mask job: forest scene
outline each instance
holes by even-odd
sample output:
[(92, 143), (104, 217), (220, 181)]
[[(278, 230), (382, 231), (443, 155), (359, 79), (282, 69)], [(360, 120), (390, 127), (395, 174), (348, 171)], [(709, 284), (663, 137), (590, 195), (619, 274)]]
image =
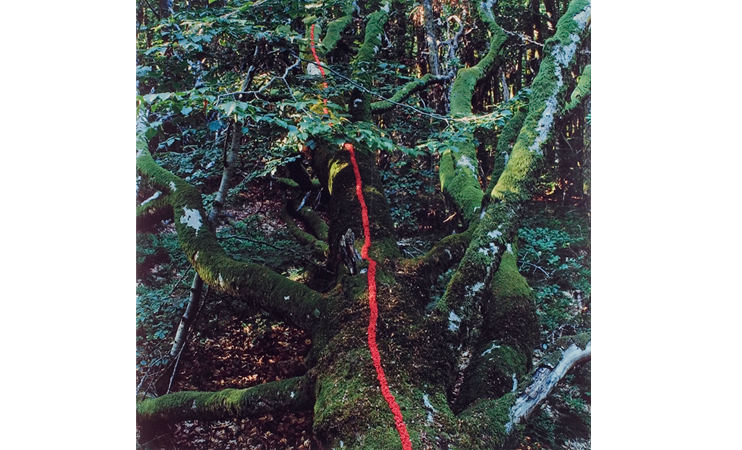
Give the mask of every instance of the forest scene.
[(582, 450), (591, 448), (591, 13), (590, 0), (383, 0), (379, 1), (319, 0), (136, 0), (136, 432), (137, 449), (291, 449)]

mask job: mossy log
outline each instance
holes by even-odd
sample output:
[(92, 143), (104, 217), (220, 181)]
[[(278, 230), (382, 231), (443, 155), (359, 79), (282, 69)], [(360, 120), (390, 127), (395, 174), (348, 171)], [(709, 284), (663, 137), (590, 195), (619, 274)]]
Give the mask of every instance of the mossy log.
[(261, 415), (272, 412), (281, 411), (310, 409), (314, 403), (314, 383), (305, 376), (261, 384), (247, 389), (227, 389), (215, 392), (182, 391), (143, 400), (137, 407), (137, 421), (141, 426), (161, 422), (176, 422), (186, 420), (223, 420)]

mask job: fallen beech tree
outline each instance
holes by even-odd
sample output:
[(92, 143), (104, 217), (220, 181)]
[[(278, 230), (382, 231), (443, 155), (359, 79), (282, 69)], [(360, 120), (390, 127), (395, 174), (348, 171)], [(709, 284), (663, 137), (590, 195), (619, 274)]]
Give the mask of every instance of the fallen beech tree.
[[(172, 217), (182, 250), (202, 281), (213, 289), (256, 305), (275, 317), (305, 331), (314, 344), (305, 362), (308, 370), (305, 375), (248, 388), (209, 392), (176, 392), (138, 402), (137, 419), (144, 435), (165, 423), (194, 419), (209, 420), (254, 416), (274, 411), (309, 408), (314, 410), (314, 431), (324, 448), (391, 449), (405, 446), (404, 428), (412, 448), (499, 449), (572, 367), (590, 358), (590, 336), (583, 336), (541, 365), (532, 366), (533, 349), (540, 345), (539, 326), (529, 285), (518, 272), (515, 247), (523, 204), (530, 199), (543, 155), (568, 92), (568, 79), (590, 19), (590, 1), (574, 0), (558, 22), (555, 35), (545, 43), (538, 73), (533, 81), (527, 107), (506, 164), (488, 190), (481, 188), (474, 137), (441, 155), (440, 172), (441, 189), (454, 204), (468, 230), (441, 240), (425, 256), (404, 259), (398, 247), (389, 208), (373, 153), (360, 141), (349, 147), (317, 138), (312, 149), (312, 169), (322, 187), (331, 195), (328, 224), (302, 205), (294, 216), (308, 224), (306, 231), (290, 226), (291, 230), (327, 258), (328, 268), (335, 276), (334, 288), (322, 293), (256, 264), (231, 259), (217, 241), (198, 190), (157, 163), (144, 143), (137, 153), (137, 174), (162, 194), (137, 209), (142, 222)], [(357, 88), (349, 95), (348, 112), (356, 122), (370, 122), (374, 113), (390, 106), (386, 103), (373, 106), (367, 67), (380, 45), (390, 7), (371, 3), (363, 26), (364, 40), (351, 64)], [(478, 65), (460, 69), (452, 82), (450, 119), (472, 117), (472, 96), (478, 81), (494, 75), (507, 36), (497, 24), (492, 1), (478, 4), (478, 12), (492, 34), (487, 51)], [(349, 5), (330, 26), (319, 53), (326, 54), (338, 43), (354, 12)], [(439, 302), (429, 306), (431, 279), (454, 267), (456, 271)], [(436, 80), (430, 78), (411, 83), (396, 101)], [(284, 183), (301, 192), (302, 173)], [(397, 417), (383, 386), (387, 385), (402, 418)], [(378, 307), (377, 318), (369, 302), (372, 295)], [(372, 340), (381, 360), (374, 362)], [(349, 229), (356, 240), (348, 244)], [(348, 245), (364, 255), (361, 260)]]

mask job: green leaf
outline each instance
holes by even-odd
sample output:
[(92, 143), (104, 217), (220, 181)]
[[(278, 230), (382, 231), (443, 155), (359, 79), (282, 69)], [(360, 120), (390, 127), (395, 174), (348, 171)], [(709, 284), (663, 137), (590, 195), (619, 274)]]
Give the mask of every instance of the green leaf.
[(223, 122), (220, 120), (215, 120), (209, 123), (209, 130), (212, 131), (217, 131), (223, 126)]
[(237, 108), (237, 102), (231, 101), (220, 105), (220, 109), (224, 111), (225, 115), (231, 115)]
[(190, 114), (190, 112), (194, 109), (190, 107), (184, 107), (183, 109), (182, 107), (181, 113), (186, 116)]

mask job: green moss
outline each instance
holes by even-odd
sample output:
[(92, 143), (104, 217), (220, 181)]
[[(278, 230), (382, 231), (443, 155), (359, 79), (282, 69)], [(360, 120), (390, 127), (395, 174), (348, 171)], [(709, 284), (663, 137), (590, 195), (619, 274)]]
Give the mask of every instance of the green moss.
[[(522, 202), (529, 199), (537, 171), (543, 160), (544, 149), (551, 136), (555, 116), (563, 99), (565, 87), (564, 79), (569, 76), (569, 66), (573, 64), (590, 10), (590, 0), (576, 0), (571, 2), (567, 12), (559, 20), (555, 36), (546, 41), (543, 52), (544, 56), (541, 62), (539, 71), (531, 87), (531, 94), (529, 98), (529, 110), (514, 146), (507, 166), (492, 191), (491, 199), (512, 202)], [(579, 24), (573, 18), (579, 15), (582, 20)]]
[(328, 238), (328, 227), (324, 220), (311, 208), (305, 207), (299, 211), (299, 214), (315, 236), (319, 239), (326, 242)]
[(329, 249), (327, 243), (300, 229), (294, 222), (284, 207), (279, 215), (286, 225), (290, 233), (302, 244), (311, 246), (316, 257), (326, 256)]
[[(354, 78), (361, 82), (364, 86), (369, 86), (372, 78), (372, 64), (376, 58), (376, 54), (381, 47), (381, 37), (383, 33), (383, 28), (388, 19), (388, 14), (384, 11), (379, 10), (368, 15), (364, 35), (364, 41), (359, 50), (352, 64)], [(370, 108), (370, 104), (366, 107)]]
[(496, 59), (502, 49), (502, 45), (508, 37), (498, 25), (494, 31), (493, 35), (490, 41), (490, 47), (485, 57), (474, 66), (469, 68), (464, 68), (459, 70), (451, 88), (450, 99), (451, 116), (455, 118), (460, 117), (472, 116), (472, 107), (471, 103), (472, 99), (473, 91), (477, 83), (488, 74), (493, 67)]
[(333, 159), (329, 167), (328, 188), (329, 193), (332, 195), (333, 191), (333, 184), (336, 176), (344, 169), (350, 165), (350, 162), (346, 160)]
[(582, 333), (577, 335), (565, 336), (559, 338), (556, 343), (559, 347), (565, 350), (571, 346), (572, 344), (577, 345), (580, 349), (584, 350), (589, 342), (591, 341), (591, 333)]
[(514, 115), (507, 123), (499, 136), (495, 152), (495, 160), (490, 180), (484, 194), (488, 204), (493, 189), (505, 169), (506, 163), (506, 156), (510, 157), (512, 146), (519, 133), (525, 119), (527, 111), (525, 108), (517, 108)]
[(314, 403), (314, 386), (307, 377), (298, 377), (264, 384), (245, 389), (227, 389), (216, 392), (183, 391), (144, 400), (137, 406), (137, 419), (140, 424), (151, 422), (174, 422), (193, 419), (214, 420), (243, 417), (275, 411), (308, 408)]
[(525, 279), (519, 272), (517, 266), (517, 259), (515, 254), (517, 251), (514, 244), (511, 247), (512, 251), (506, 251), (502, 258), (499, 269), (495, 275), (493, 282), (493, 295), (496, 298), (511, 297), (521, 297), (529, 299), (533, 299), (533, 294)]
[(426, 283), (428, 285), (434, 284), (439, 276), (458, 263), (463, 256), (471, 240), (474, 228), (470, 227), (465, 232), (451, 235), (445, 237), (436, 243), (432, 249), (424, 255), (417, 258), (400, 261), (398, 265), (401, 271), (409, 273), (414, 272), (416, 276), (425, 277)]
[(290, 188), (297, 189), (299, 188), (299, 184), (293, 180), (287, 178), (277, 177), (276, 176), (275, 181), (286, 186)]
[(505, 426), (509, 420), (510, 409), (515, 402), (516, 398), (515, 394), (509, 393), (496, 400), (481, 399), (462, 413), (460, 417), (462, 424), (462, 432), (455, 448), (473, 450), (499, 448), (504, 444), (507, 437)]
[(492, 296), (485, 314), (485, 336), (517, 347), (529, 357), (532, 349), (538, 345), (540, 337), (540, 326), (534, 303), (534, 296), (524, 277), (518, 273), (515, 243), (513, 244), (510, 251), (506, 251), (501, 260), (500, 265), (492, 281)]
[(530, 363), (528, 354), (520, 349), (505, 345), (502, 342), (495, 340), (476, 347), (473, 363), (456, 402), (456, 410), (460, 411), (478, 399), (485, 398), (496, 399), (510, 392), (513, 386), (513, 373), (519, 380), (526, 374)]
[[(327, 32), (321, 43), (317, 48), (319, 50), (325, 55), (334, 49), (341, 38), (342, 33), (349, 24), (352, 23), (352, 14), (347, 15), (343, 16), (336, 20), (329, 23), (327, 28)], [(316, 30), (315, 35), (316, 37)]]
[[(442, 154), (439, 172), (442, 189), (454, 202), (466, 223), (470, 223), (477, 217), (482, 204), (483, 192), (478, 180), (477, 165), (477, 153), (473, 133), (470, 133), (466, 142), (458, 145), (458, 152), (447, 150)], [(502, 49), (507, 36), (493, 21), (493, 35), (490, 41), (490, 47), (486, 55), (474, 67), (459, 69), (450, 91), (450, 107), (452, 117), (457, 118), (472, 116), (472, 96), (477, 83), (491, 72), (496, 60)]]
[[(408, 82), (393, 95), (390, 99), (392, 102), (399, 103), (405, 100), (414, 93), (431, 84), (442, 82), (443, 77), (437, 77), (429, 73), (418, 79)], [(381, 113), (394, 106), (394, 104), (388, 101), (379, 101), (371, 103), (371, 110), (375, 113)]]
[[(337, 252), (340, 238), (349, 228), (353, 231), (358, 248), (363, 245), (364, 236), (360, 203), (356, 193), (356, 179), (347, 150), (333, 152), (332, 156), (326, 155), (317, 155), (329, 168), (328, 185), (332, 184), (332, 194), (329, 212), (329, 230), (330, 260), (340, 260)], [(391, 213), (375, 163), (375, 155), (361, 142), (355, 145), (355, 155), (364, 189), (364, 198), (368, 211), (372, 244), (369, 255), (382, 265), (386, 259), (399, 257)]]
[(479, 215), (483, 194), (476, 171), (478, 166), (476, 148), (473, 142), (472, 134), (469, 141), (458, 145), (458, 151), (447, 150), (442, 153), (439, 165), (439, 175), (442, 191), (453, 201), (465, 224), (471, 224)]
[(583, 70), (577, 85), (571, 95), (569, 103), (565, 107), (564, 111), (565, 113), (570, 111), (579, 105), (583, 100), (586, 97), (590, 94), (591, 88), (591, 65), (587, 65)]

